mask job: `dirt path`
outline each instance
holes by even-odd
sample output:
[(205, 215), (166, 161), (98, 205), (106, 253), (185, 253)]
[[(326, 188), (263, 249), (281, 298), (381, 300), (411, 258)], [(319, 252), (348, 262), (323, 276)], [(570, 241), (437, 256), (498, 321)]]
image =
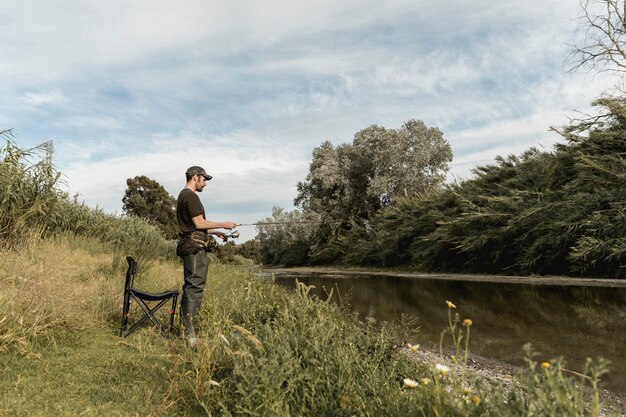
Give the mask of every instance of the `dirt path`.
[(515, 284), (545, 285), (560, 286), (582, 286), (593, 287), (626, 288), (626, 279), (581, 278), (558, 276), (516, 276), (494, 275), (450, 274), (420, 273), (416, 272), (380, 271), (375, 271), (348, 269), (338, 269), (315, 267), (299, 267), (297, 268), (264, 268), (263, 271), (271, 273), (310, 274), (355, 275), (365, 274), (369, 275), (423, 279), (500, 283)]

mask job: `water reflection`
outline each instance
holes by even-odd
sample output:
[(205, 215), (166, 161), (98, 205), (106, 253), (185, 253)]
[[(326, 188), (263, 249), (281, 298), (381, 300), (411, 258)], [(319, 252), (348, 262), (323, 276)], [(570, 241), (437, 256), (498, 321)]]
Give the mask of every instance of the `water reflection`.
[(333, 299), (364, 317), (370, 316), (378, 320), (399, 322), (402, 314), (416, 317), (420, 328), (419, 339), (412, 342), (438, 346), (440, 333), (447, 323), (447, 308), (444, 300), (453, 300), (462, 319), (469, 318), (473, 320), (470, 351), (483, 356), (499, 359), (517, 365), (523, 365), (522, 345), (530, 341), (536, 350), (542, 353), (541, 359), (561, 355), (566, 359), (569, 369), (580, 370), (587, 357), (602, 356), (612, 361), (611, 373), (605, 380), (607, 388), (619, 392), (626, 391), (626, 290), (620, 288), (534, 286), (530, 285), (434, 280), (363, 275), (295, 274), (275, 274), (276, 283), (290, 287), (295, 285), (295, 277), (306, 284), (316, 286), (312, 292), (324, 300), (333, 288)]

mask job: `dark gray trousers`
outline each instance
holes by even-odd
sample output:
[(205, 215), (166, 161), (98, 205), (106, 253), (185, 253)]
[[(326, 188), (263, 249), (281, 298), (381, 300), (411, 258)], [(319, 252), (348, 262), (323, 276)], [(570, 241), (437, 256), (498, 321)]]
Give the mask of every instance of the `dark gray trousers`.
[(186, 335), (193, 336), (198, 327), (198, 315), (201, 307), (204, 289), (206, 284), (209, 264), (207, 252), (201, 250), (200, 252), (183, 257), (184, 273), (184, 280), (181, 304), (181, 324)]

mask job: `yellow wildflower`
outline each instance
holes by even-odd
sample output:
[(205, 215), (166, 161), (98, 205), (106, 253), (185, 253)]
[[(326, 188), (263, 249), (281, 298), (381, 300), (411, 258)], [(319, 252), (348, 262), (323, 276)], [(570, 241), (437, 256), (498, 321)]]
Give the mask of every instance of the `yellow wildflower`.
[(417, 352), (417, 350), (418, 350), (420, 346), (419, 344), (413, 345), (409, 343), (407, 344), (409, 348), (412, 352)]
[(463, 321), (463, 325), (469, 327), (473, 324), (472, 320), (470, 319), (466, 319)]
[(551, 364), (548, 362), (544, 362), (541, 364), (542, 368), (547, 369), (551, 367)]
[(422, 378), (421, 381), (422, 385), (429, 385), (431, 382), (432, 381), (428, 378)]
[(456, 308), (456, 306), (450, 301), (446, 300), (446, 303), (449, 309)]
[(402, 381), (404, 382), (404, 386), (411, 389), (419, 386), (418, 382), (414, 380), (409, 378), (406, 378)]
[(477, 406), (479, 405), (481, 401), (479, 397), (475, 394), (470, 397), (470, 401), (471, 401)]
[(438, 364), (436, 364), (435, 368), (442, 376), (446, 376), (449, 373), (450, 369), (449, 367), (444, 365)]

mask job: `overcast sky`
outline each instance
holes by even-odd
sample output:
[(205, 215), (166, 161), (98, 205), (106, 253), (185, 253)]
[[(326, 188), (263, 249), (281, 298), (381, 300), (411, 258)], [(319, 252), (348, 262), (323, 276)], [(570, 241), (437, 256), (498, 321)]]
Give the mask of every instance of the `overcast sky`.
[[(269, 216), (274, 205), (291, 210), (297, 182), (306, 177), (312, 149), (327, 139), (337, 144), (351, 141), (355, 132), (374, 124), (396, 129), (412, 117), (442, 130), (454, 153), (449, 179), (469, 178), (473, 167), (491, 163), (497, 155), (519, 154), (531, 146), (550, 147), (561, 138), (548, 128), (562, 125), (578, 111), (589, 111), (590, 102), (611, 87), (613, 80), (584, 73), (568, 74), (564, 63), (572, 45), (582, 41), (577, 0), (468, 0), (262, 1), (153, 0), (147, 1), (3, 0), (0, 15), (0, 129), (14, 128), (17, 144), (25, 148), (53, 139), (57, 164), (72, 194), (77, 192), (88, 205), (120, 214), (127, 178), (142, 174), (158, 181), (175, 197), (184, 185), (184, 172), (189, 165), (202, 165), (214, 178), (201, 196), (209, 219), (251, 223)], [(240, 228), (244, 239), (255, 236), (254, 227)]]

